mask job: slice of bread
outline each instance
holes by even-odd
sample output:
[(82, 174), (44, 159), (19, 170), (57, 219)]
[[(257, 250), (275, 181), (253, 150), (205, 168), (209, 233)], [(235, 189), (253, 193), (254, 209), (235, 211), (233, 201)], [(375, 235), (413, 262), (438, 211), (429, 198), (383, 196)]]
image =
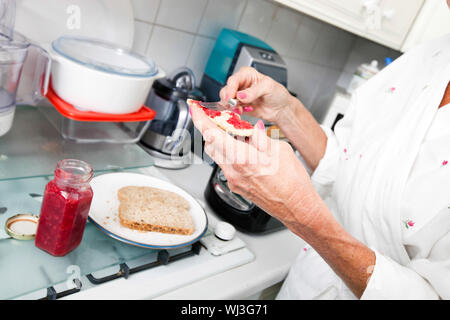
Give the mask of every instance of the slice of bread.
[(182, 197), (172, 192), (152, 187), (127, 186), (118, 190), (118, 197), (120, 201), (119, 210), (119, 218), (122, 225), (129, 228), (142, 231), (151, 231), (174, 234), (189, 235), (194, 233), (195, 229), (194, 223), (189, 211), (189, 203)]
[(196, 105), (203, 109), (210, 119), (219, 127), (226, 132), (236, 136), (249, 137), (253, 135), (254, 130), (252, 125), (246, 121), (242, 120), (238, 114), (228, 110), (218, 111), (211, 111), (201, 106), (199, 102), (191, 99), (187, 99), (188, 106)]

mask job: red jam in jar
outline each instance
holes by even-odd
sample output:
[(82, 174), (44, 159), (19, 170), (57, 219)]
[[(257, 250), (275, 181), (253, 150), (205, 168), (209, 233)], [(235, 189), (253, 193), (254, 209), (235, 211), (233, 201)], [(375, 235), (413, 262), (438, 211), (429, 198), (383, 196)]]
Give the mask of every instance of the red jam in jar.
[(89, 211), (93, 195), (93, 193), (89, 183), (92, 177), (93, 170), (90, 165), (83, 161), (71, 159), (67, 159), (59, 162), (56, 167), (54, 179), (46, 185), (35, 241), (35, 246), (55, 256), (64, 256), (76, 248), (81, 242)]

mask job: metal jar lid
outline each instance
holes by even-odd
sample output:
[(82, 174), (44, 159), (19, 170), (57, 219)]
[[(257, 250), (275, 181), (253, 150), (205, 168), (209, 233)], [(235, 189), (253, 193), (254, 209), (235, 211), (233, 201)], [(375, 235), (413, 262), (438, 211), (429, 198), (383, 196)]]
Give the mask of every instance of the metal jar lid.
[(38, 224), (39, 217), (35, 215), (31, 214), (19, 214), (9, 217), (5, 224), (5, 230), (8, 235), (15, 239), (20, 240), (31, 240), (35, 238)]

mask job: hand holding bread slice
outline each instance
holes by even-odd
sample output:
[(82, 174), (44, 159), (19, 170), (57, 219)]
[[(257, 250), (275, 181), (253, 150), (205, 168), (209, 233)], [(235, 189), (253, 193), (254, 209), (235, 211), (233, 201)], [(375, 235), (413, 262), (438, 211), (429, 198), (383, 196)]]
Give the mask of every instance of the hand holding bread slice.
[(237, 113), (228, 110), (218, 111), (205, 108), (200, 105), (199, 101), (188, 99), (187, 102), (190, 108), (195, 106), (203, 110), (208, 117), (210, 119), (220, 128), (226, 132), (236, 136), (249, 137), (253, 135), (254, 129), (252, 125), (248, 122), (241, 119)]

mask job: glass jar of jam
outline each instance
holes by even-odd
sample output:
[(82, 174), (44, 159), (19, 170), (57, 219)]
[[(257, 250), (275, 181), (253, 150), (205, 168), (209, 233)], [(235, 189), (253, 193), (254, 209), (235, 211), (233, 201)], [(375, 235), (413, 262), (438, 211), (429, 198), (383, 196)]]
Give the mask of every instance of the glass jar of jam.
[(81, 242), (89, 211), (93, 195), (93, 193), (89, 183), (92, 177), (93, 171), (90, 165), (83, 161), (72, 159), (67, 159), (59, 162), (55, 170), (54, 179), (46, 185), (35, 241), (35, 246), (55, 256), (63, 256), (76, 248)]

